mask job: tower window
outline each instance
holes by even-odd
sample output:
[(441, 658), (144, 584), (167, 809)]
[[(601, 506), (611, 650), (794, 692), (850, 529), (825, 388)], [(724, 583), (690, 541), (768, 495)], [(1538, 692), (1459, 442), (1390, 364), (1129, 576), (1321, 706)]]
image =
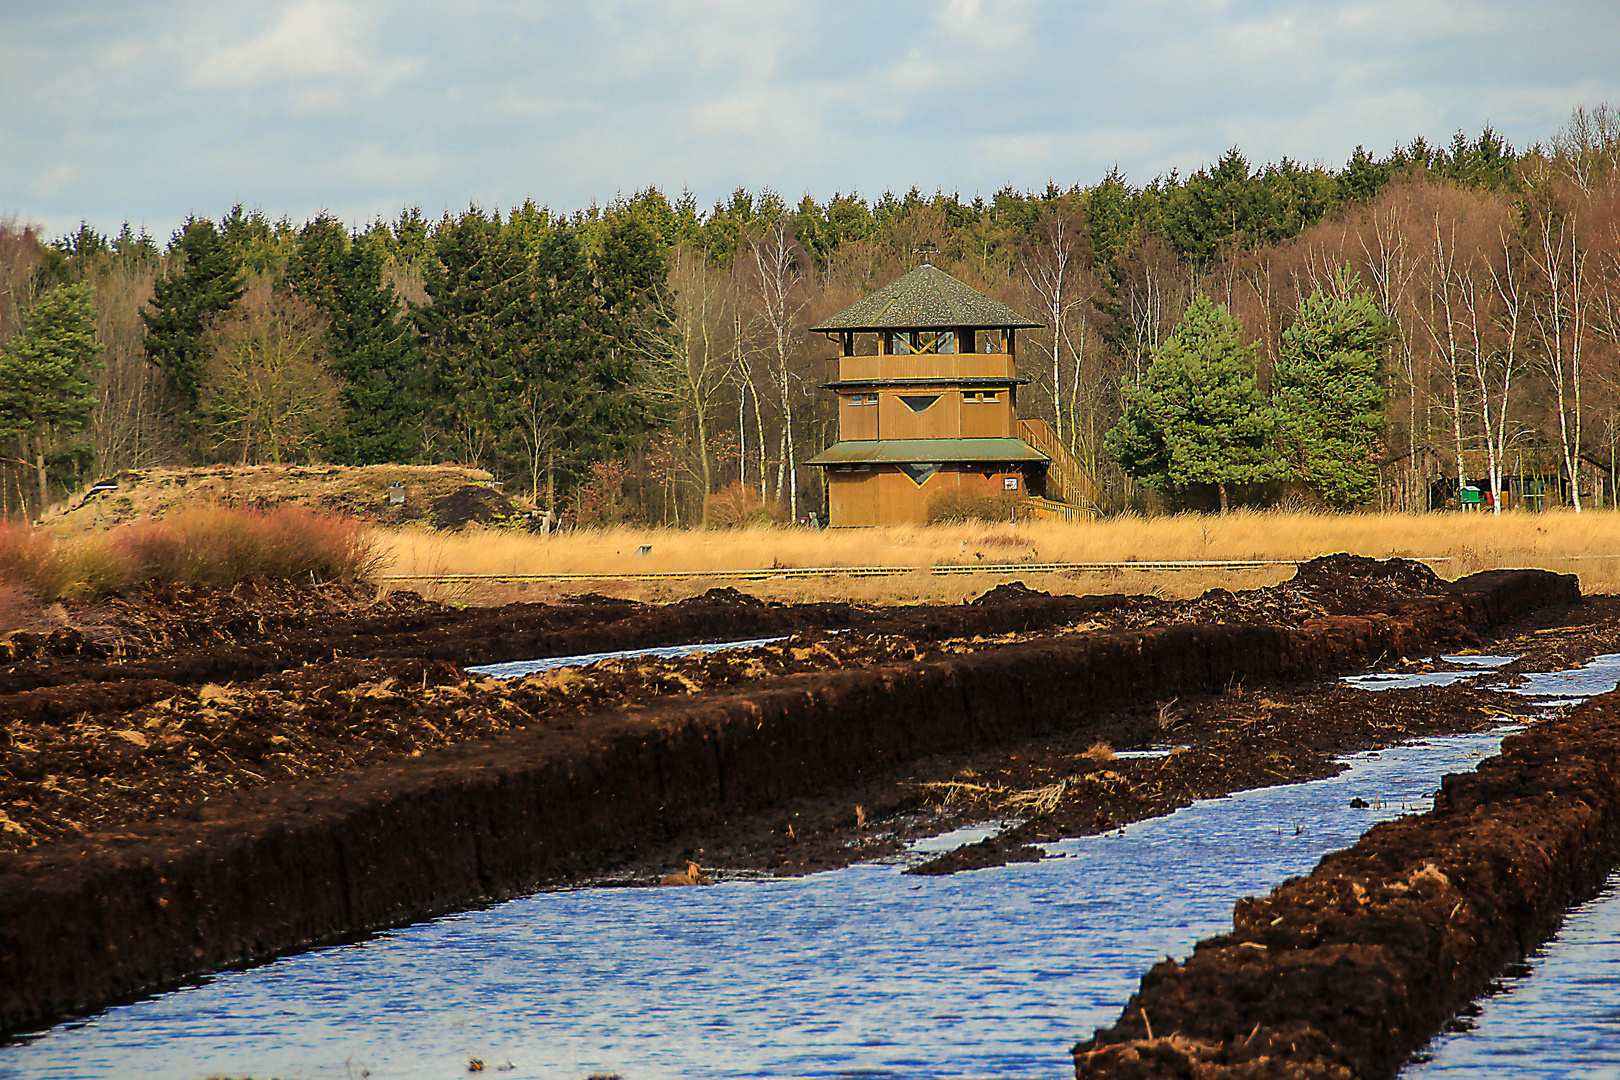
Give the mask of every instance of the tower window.
[(954, 330), (940, 331), (895, 331), (890, 336), (890, 353), (895, 354), (903, 354), (916, 353), (921, 354), (954, 353), (958, 351), (957, 338)]
[(899, 469), (920, 487), (932, 476), (939, 471), (942, 466), (938, 463), (905, 463), (899, 465)]

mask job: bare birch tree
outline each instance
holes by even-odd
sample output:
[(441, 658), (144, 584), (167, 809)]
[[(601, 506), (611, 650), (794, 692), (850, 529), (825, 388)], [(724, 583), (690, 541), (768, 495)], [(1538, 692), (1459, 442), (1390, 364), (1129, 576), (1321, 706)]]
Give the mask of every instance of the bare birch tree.
[(1079, 361), (1071, 330), (1073, 320), (1095, 296), (1095, 280), (1088, 270), (1088, 246), (1075, 216), (1066, 208), (1047, 214), (1036, 230), (1033, 242), (1026, 253), (1024, 274), (1040, 300), (1042, 314), (1049, 327), (1049, 343), (1045, 348), (1051, 383), (1055, 433), (1059, 443), (1073, 449), (1073, 419), (1065, 425), (1065, 412), (1072, 412), (1075, 396), (1071, 394), (1066, 408), (1064, 397), (1063, 358), (1066, 351), (1074, 361), (1075, 376), (1078, 381)]
[(1392, 321), (1395, 331), (1392, 346), (1398, 372), (1407, 386), (1407, 444), (1405, 457), (1408, 481), (1403, 487), (1403, 510), (1428, 509), (1408, 504), (1412, 494), (1421, 486), (1422, 477), (1418, 468), (1420, 446), (1426, 441), (1426, 426), (1419, 422), (1426, 414), (1424, 381), (1420, 376), (1417, 344), (1421, 336), (1416, 323), (1412, 291), (1420, 266), (1420, 258), (1408, 240), (1404, 223), (1394, 206), (1375, 206), (1370, 216), (1371, 239), (1363, 232), (1362, 249), (1379, 306)]
[(1505, 230), (1499, 230), (1502, 258), (1500, 266), (1487, 262), (1480, 273), (1469, 273), (1459, 281), (1461, 300), (1467, 312), (1474, 376), (1478, 385), (1482, 438), (1493, 499), (1493, 514), (1502, 513), (1501, 493), (1507, 451), (1512, 438), (1509, 433), (1509, 408), (1519, 364), (1519, 344), (1524, 311), (1522, 269), (1516, 267), (1514, 250)]
[(778, 219), (751, 243), (756, 292), (764, 346), (765, 360), (781, 412), (781, 449), (775, 495), (781, 501), (785, 480), (787, 503), (792, 520), (797, 520), (799, 505), (793, 402), (793, 391), (797, 378), (791, 367), (792, 356), (802, 335), (799, 318), (808, 301), (799, 290), (801, 273), (797, 248), (784, 220)]
[(1586, 273), (1587, 253), (1576, 233), (1576, 214), (1559, 214), (1543, 209), (1534, 216), (1530, 263), (1538, 275), (1540, 300), (1532, 309), (1542, 363), (1555, 392), (1562, 460), (1570, 485), (1571, 504), (1578, 514), (1582, 509), (1578, 489), (1582, 423), (1582, 346), (1586, 331)]
[(1419, 317), (1433, 349), (1445, 364), (1450, 402), (1449, 415), (1451, 422), (1459, 496), (1468, 479), (1464, 453), (1464, 426), (1463, 380), (1467, 365), (1466, 340), (1463, 336), (1461, 282), (1455, 220), (1443, 226), (1440, 213), (1433, 215), (1429, 263), (1429, 301), (1419, 308)]
[(707, 496), (714, 491), (710, 446), (710, 419), (718, 398), (732, 372), (735, 351), (730, 336), (735, 323), (735, 305), (724, 275), (712, 268), (704, 254), (679, 245), (671, 252), (668, 286), (655, 308), (652, 327), (642, 334), (638, 351), (638, 384), (644, 395), (675, 411), (674, 419), (691, 426), (694, 437), (695, 473), (702, 491), (702, 523), (707, 525)]

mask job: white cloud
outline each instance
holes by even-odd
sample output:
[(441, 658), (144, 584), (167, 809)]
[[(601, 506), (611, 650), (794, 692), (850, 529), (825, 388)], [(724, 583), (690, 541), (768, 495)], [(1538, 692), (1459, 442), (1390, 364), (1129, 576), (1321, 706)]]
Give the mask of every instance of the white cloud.
[(82, 170), (77, 166), (67, 163), (59, 163), (42, 172), (30, 186), (30, 190), (38, 197), (48, 200), (65, 189), (82, 175)]
[(204, 87), (242, 86), (306, 76), (332, 76), (366, 81), (381, 87), (407, 74), (413, 65), (404, 60), (383, 61), (368, 54), (361, 43), (368, 20), (351, 4), (335, 0), (297, 0), (285, 8), (278, 22), (247, 43), (221, 49), (206, 57), (192, 72), (191, 82)]
[(1576, 103), (1620, 102), (1620, 12), (1582, 0), (1545, 0), (1531, 12), (1506, 0), (542, 0), (288, 0), (254, 4), (199, 0), (66, 0), (30, 5), (0, 5), (0, 174), (0, 207), (66, 230), (85, 217), (104, 226), (145, 218), (158, 233), (190, 212), (216, 214), (238, 201), (299, 219), (326, 206), (359, 220), (419, 203), (428, 211), (536, 200), (567, 210), (654, 184), (673, 192), (688, 184), (706, 205), (738, 185), (825, 197), (838, 189), (980, 191), (1097, 181), (1115, 162), (1138, 183), (1176, 167), (1185, 175), (1237, 143), (1254, 164), (1282, 158), (1341, 164), (1359, 142), (1379, 154), (1420, 134), (1436, 142), (1491, 121), (1518, 146), (1548, 136)]

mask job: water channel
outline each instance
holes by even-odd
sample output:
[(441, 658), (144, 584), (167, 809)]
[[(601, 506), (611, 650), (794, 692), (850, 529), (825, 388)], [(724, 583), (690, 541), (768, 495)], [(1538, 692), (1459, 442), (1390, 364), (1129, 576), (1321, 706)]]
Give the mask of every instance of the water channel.
[[(1440, 778), (1495, 752), (1507, 728), (1354, 755), (1339, 777), (1213, 799), (1112, 833), (1049, 845), (1053, 859), (939, 877), (901, 876), (907, 858), (790, 879), (732, 880), (701, 888), (550, 891), (392, 931), (349, 945), (289, 957), (55, 1027), (32, 1040), (0, 1047), (0, 1078), (198, 1077), (441, 1078), (464, 1076), (473, 1060), (501, 1076), (572, 1078), (616, 1074), (631, 1080), (667, 1077), (1056, 1077), (1071, 1073), (1068, 1046), (1112, 1021), (1148, 966), (1165, 956), (1183, 957), (1198, 939), (1230, 929), (1232, 903), (1310, 869), (1324, 853), (1351, 845), (1374, 821), (1427, 807)], [(962, 834), (918, 844), (909, 861), (975, 837)], [(1612, 1024), (1620, 989), (1589, 995)], [(1574, 696), (1590, 688), (1559, 685), (1542, 695)], [(1427, 1069), (1447, 1069), (1444, 1040)], [(1477, 1031), (1455, 1042), (1487, 1035), (1489, 1011)]]

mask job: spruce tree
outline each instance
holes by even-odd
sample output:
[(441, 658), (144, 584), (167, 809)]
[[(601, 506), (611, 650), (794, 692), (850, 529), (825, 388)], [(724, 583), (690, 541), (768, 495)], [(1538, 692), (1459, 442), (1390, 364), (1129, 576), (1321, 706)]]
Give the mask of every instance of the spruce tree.
[(1271, 446), (1274, 421), (1272, 409), (1257, 388), (1251, 346), (1242, 345), (1238, 321), (1202, 294), (1194, 299), (1170, 339), (1156, 349), (1141, 387), (1127, 390), (1125, 414), (1107, 437), (1108, 450), (1124, 469), (1150, 488), (1162, 489), (1204, 484), (1216, 486), (1223, 514), (1229, 509), (1228, 484), (1257, 483), (1277, 478), (1281, 471)]
[(242, 295), (243, 286), (232, 251), (211, 220), (191, 217), (170, 244), (170, 270), (156, 281), (150, 309), (141, 311), (145, 332), (145, 350), (154, 363), (169, 374), (189, 413), (195, 410), (198, 394), (197, 378), (206, 359), (203, 349), (204, 324), (214, 315), (230, 309)]
[(345, 424), (327, 435), (323, 444), (333, 459), (360, 464), (409, 460), (420, 451), (426, 413), (419, 353), (409, 328), (401, 321), (401, 304), (391, 284), (384, 281), (385, 245), (375, 236), (350, 237), (344, 225), (324, 213), (299, 230), (286, 276), (293, 291), (315, 305), (328, 321), (326, 361), (341, 379)]
[(460, 461), (499, 470), (505, 446), (513, 433), (518, 371), (527, 365), (539, 331), (534, 318), (533, 276), (517, 235), (504, 230), (498, 216), (487, 216), (475, 207), (454, 220), (447, 215), (434, 233), (434, 258), (425, 265), (424, 287), (432, 303), (412, 310), (423, 342), (436, 431)]
[(0, 349), (0, 439), (19, 441), (31, 454), (37, 468), (42, 505), (48, 498), (45, 456), (56, 436), (81, 430), (90, 422), (95, 405), (95, 373), (100, 369), (103, 346), (96, 340), (96, 315), (89, 283), (56, 286), (44, 292), (24, 318), (21, 331)]
[(1368, 291), (1359, 289), (1354, 275), (1340, 268), (1331, 295), (1318, 290), (1301, 302), (1296, 322), (1284, 333), (1272, 379), (1277, 411), (1279, 444), (1291, 478), (1310, 485), (1332, 506), (1343, 509), (1364, 501), (1376, 487), (1385, 421), (1381, 366), (1391, 335), (1391, 326)]

